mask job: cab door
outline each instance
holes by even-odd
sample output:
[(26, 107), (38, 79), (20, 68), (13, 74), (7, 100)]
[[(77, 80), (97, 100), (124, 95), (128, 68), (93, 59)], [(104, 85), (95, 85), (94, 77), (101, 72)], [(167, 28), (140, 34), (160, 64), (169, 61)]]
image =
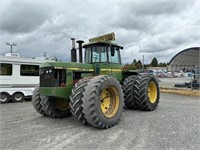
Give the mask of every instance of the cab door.
[(100, 71), (101, 73), (99, 74), (107, 75), (111, 76), (112, 74), (111, 68), (111, 64), (109, 63), (109, 59), (108, 54), (109, 56), (108, 51), (108, 46), (106, 45), (102, 46), (100, 48), (100, 61), (99, 65), (100, 67)]
[(120, 51), (118, 47), (111, 46), (113, 47), (109, 47), (108, 50), (108, 56), (109, 64), (110, 72), (111, 76), (112, 76), (118, 79), (119, 80), (121, 80), (122, 76), (122, 69), (121, 60)]
[(108, 61), (108, 54), (107, 47), (105, 46), (100, 46), (96, 45), (98, 46), (92, 47), (92, 63), (94, 67), (95, 73), (95, 75), (111, 75), (110, 65)]

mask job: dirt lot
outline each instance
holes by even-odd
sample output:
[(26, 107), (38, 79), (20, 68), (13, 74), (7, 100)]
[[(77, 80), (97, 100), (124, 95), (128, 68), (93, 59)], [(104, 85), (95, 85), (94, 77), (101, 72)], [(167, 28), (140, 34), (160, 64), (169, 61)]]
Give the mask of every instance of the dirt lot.
[(1, 150), (48, 150), (53, 150), (68, 149), (72, 150), (85, 149), (117, 149), (121, 150), (126, 149), (151, 150), (167, 150), (172, 149), (195, 150), (200, 149), (199, 143), (200, 139), (200, 126), (199, 109), (200, 101), (199, 97), (192, 97), (162, 93), (161, 96), (159, 107), (156, 111), (151, 112), (147, 112), (135, 110), (130, 110), (124, 109), (121, 121), (118, 125), (110, 129), (104, 130), (97, 129), (90, 126), (86, 126), (79, 123), (72, 117), (61, 119), (56, 119), (45, 117), (43, 117), (34, 110), (31, 102), (16, 103), (0, 104), (0, 117), (1, 125), (0, 132)]

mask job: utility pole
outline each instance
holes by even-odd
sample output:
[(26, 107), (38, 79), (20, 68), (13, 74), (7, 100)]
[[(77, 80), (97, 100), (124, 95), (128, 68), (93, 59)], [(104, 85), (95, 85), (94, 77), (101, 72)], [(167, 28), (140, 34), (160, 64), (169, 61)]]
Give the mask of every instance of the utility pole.
[(6, 45), (10, 45), (11, 49), (11, 54), (12, 52), (12, 48), (13, 46), (17, 46), (17, 43), (13, 43), (11, 44), (10, 42), (6, 42)]

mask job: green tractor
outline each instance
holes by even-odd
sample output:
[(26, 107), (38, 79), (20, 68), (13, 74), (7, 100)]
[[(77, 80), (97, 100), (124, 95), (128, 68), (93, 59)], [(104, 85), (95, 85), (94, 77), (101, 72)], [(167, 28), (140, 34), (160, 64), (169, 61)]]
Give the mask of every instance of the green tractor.
[[(77, 63), (77, 58), (75, 46), (75, 39), (72, 39), (71, 62), (47, 62), (41, 65), (40, 70), (40, 84), (34, 90), (32, 98), (33, 106), (37, 112), (44, 116), (59, 118), (67, 117), (71, 115), (82, 123), (87, 125), (91, 125), (98, 128), (109, 128), (114, 126), (119, 122), (122, 112), (124, 104), (127, 108), (134, 109), (138, 109), (148, 111), (154, 111), (158, 105), (160, 93), (157, 79), (152, 75), (141, 75), (132, 70), (122, 70), (123, 66), (121, 62), (120, 51), (123, 47), (111, 42), (115, 38), (113, 33), (91, 39), (89, 43), (82, 45), (83, 41), (77, 41), (79, 44), (79, 63)], [(82, 52), (82, 48), (86, 49), (84, 57), (85, 63), (83, 63)]]

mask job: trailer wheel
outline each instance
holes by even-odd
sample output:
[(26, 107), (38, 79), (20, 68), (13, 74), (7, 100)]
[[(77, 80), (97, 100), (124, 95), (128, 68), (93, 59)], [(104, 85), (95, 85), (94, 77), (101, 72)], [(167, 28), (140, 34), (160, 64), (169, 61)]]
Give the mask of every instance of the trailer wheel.
[(118, 81), (114, 78), (109, 76), (105, 76), (101, 75), (93, 78), (91, 80), (86, 87), (85, 90), (83, 94), (83, 112), (86, 119), (88, 123), (95, 127), (100, 128), (109, 128), (116, 125), (119, 121), (122, 113), (123, 105), (123, 94), (121, 86)]
[(3, 105), (3, 103), (8, 103), (10, 99), (10, 95), (6, 92), (1, 92), (0, 95), (0, 101)]
[(20, 92), (15, 92), (12, 96), (12, 100), (15, 102), (22, 102), (24, 99), (24, 94)]
[(123, 85), (124, 97), (125, 101), (124, 102), (127, 107), (131, 109), (135, 109), (136, 107), (135, 100), (134, 95), (135, 97), (134, 88), (135, 82), (137, 77), (136, 75), (133, 75), (129, 76), (124, 80)]
[(83, 94), (87, 85), (88, 85), (88, 82), (92, 79), (90, 78), (87, 78), (80, 80), (77, 82), (72, 90), (70, 97), (70, 101), (69, 106), (70, 104), (70, 110), (75, 119), (79, 120), (82, 123), (87, 125), (88, 123), (83, 113), (83, 106), (82, 108), (83, 100)]
[(41, 96), (41, 101), (42, 107), (45, 113), (49, 116), (55, 118), (62, 118), (67, 117), (71, 115), (70, 110), (69, 102), (66, 101), (66, 100), (59, 98), (45, 96)]
[(158, 105), (160, 96), (159, 85), (158, 86), (158, 81), (155, 76), (151, 75), (147, 76), (138, 76), (138, 79), (137, 77), (134, 90), (135, 94), (135, 101), (137, 105), (137, 107), (141, 109), (142, 110), (151, 111), (155, 110)]

